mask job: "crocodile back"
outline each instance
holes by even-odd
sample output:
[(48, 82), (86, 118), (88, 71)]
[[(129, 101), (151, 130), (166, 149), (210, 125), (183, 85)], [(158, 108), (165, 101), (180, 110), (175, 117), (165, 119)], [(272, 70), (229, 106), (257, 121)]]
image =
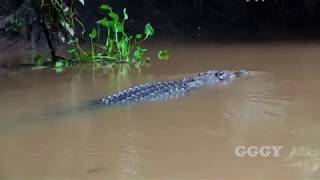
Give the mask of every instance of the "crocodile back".
[(102, 99), (102, 103), (105, 105), (117, 105), (133, 103), (137, 103), (147, 101), (155, 101), (169, 99), (179, 96), (184, 95), (184, 93), (190, 90), (191, 89), (186, 82), (182, 81), (164, 81), (166, 82), (149, 83), (138, 85), (128, 89), (128, 90), (121, 91), (110, 96), (106, 97)]
[(115, 105), (130, 104), (148, 101), (156, 101), (170, 99), (183, 95), (189, 91), (204, 86), (216, 84), (222, 81), (227, 81), (237, 77), (248, 72), (244, 71), (239, 71), (235, 72), (227, 71), (220, 71), (213, 70), (204, 72), (192, 77), (181, 79), (183, 80), (171, 81), (158, 82), (152, 83), (148, 83), (137, 85), (126, 90), (121, 91), (110, 96), (108, 96), (100, 100), (99, 103), (108, 106)]

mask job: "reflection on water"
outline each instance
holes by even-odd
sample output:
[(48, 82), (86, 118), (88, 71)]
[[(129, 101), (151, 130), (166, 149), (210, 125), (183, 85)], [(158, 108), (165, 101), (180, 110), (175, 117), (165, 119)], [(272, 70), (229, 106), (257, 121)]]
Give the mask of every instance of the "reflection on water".
[(289, 166), (296, 167), (303, 171), (304, 171), (311, 174), (315, 171), (318, 171), (320, 167), (320, 152), (311, 148), (301, 146), (303, 147), (294, 147), (290, 153), (288, 160), (289, 161), (291, 161), (291, 165), (290, 163)]
[[(161, 47), (168, 46), (174, 54), (170, 61), (164, 62), (159, 61), (147, 68), (129, 70), (123, 66), (118, 69), (99, 69), (93, 72), (91, 67), (77, 67), (60, 74), (56, 74), (48, 70), (40, 71), (21, 70), (1, 73), (0, 107), (0, 178), (18, 179), (35, 178), (51, 178), (92, 179), (98, 178), (119, 179), (153, 179), (220, 178), (260, 179), (269, 178), (288, 179), (297, 178), (302, 179), (319, 178), (320, 128), (318, 109), (320, 105), (319, 84), (320, 75), (318, 71), (320, 61), (318, 61), (320, 45), (308, 43), (284, 44), (286, 43), (236, 45), (192, 44), (188, 45), (165, 43)], [(91, 109), (86, 103), (138, 83), (174, 79), (212, 68), (221, 69), (248, 69), (251, 73), (246, 77), (214, 87), (205, 88), (171, 101), (148, 103), (131, 106)], [(237, 157), (233, 151), (238, 145), (247, 146), (284, 146), (279, 158), (263, 158)]]

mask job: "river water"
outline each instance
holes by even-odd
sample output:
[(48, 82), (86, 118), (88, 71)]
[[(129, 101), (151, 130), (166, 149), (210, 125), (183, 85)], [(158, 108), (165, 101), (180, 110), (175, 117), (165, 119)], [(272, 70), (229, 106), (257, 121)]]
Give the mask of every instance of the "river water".
[[(127, 69), (125, 67), (92, 71), (92, 67), (76, 67), (57, 74), (50, 70), (19, 70), (1, 71), (0, 82), (0, 179), (158, 179), (318, 179), (320, 175), (320, 118), (319, 113), (320, 101), (320, 44), (315, 42), (299, 42), (227, 43), (223, 44), (201, 43), (163, 42), (152, 45), (153, 48), (168, 47), (173, 54), (169, 61), (156, 61), (149, 67)], [(250, 71), (248, 76), (221, 85), (201, 89), (179, 98), (168, 101), (147, 103), (129, 106), (112, 107), (97, 109), (89, 107), (90, 101), (139, 83), (175, 79), (210, 69), (228, 69), (232, 70), (245, 69)], [(240, 157), (236, 155), (235, 150), (238, 146), (282, 146), (279, 156), (255, 157), (246, 156)]]

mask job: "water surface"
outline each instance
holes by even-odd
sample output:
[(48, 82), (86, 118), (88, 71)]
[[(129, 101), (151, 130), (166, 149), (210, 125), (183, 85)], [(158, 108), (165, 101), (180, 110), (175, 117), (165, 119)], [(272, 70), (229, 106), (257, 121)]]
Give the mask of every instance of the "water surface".
[[(319, 142), (320, 132), (319, 110), (320, 104), (320, 75), (319, 70), (320, 44), (304, 42), (243, 44), (221, 44), (199, 43), (195, 44), (164, 42), (151, 47), (168, 47), (174, 53), (170, 61), (156, 61), (149, 68), (133, 69), (125, 74), (125, 68), (119, 71), (100, 70), (92, 72), (91, 67), (74, 68), (57, 75), (49, 70), (36, 71), (20, 70), (1, 72), (0, 81), (0, 179), (59, 179), (63, 178), (76, 179), (265, 179), (318, 179), (320, 175), (320, 146)], [(235, 70), (248, 69), (251, 73), (246, 77), (214, 87), (205, 88), (171, 101), (147, 103), (131, 106), (114, 107), (98, 109), (85, 108), (89, 102), (130, 86), (140, 83), (181, 78), (181, 77), (214, 68)], [(263, 158), (237, 157), (234, 152), (235, 148), (240, 145), (249, 146), (284, 146), (279, 158)]]

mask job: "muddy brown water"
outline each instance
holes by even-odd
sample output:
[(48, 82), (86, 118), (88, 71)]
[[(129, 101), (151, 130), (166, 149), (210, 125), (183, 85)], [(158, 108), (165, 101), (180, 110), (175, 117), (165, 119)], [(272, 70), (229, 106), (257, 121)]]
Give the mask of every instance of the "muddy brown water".
[[(200, 43), (196, 44), (163, 42), (158, 47), (168, 47), (174, 53), (170, 61), (155, 61), (152, 66), (138, 70), (132, 68), (128, 73), (124, 67), (120, 70), (102, 70), (92, 71), (90, 67), (74, 68), (57, 75), (49, 70), (34, 71), (26, 70), (18, 70), (2, 71), (0, 78), (0, 179), (318, 179), (320, 175), (320, 117), (319, 113), (320, 101), (320, 59), (320, 44), (309, 42), (238, 44), (220, 44)], [(174, 79), (213, 68), (218, 69), (246, 69), (251, 72), (248, 76), (228, 83), (195, 91), (188, 95), (170, 101), (147, 103), (137, 105), (96, 109), (84, 108), (91, 101), (138, 83)], [(239, 157), (234, 153), (237, 146), (282, 146), (279, 157), (248, 157)]]

